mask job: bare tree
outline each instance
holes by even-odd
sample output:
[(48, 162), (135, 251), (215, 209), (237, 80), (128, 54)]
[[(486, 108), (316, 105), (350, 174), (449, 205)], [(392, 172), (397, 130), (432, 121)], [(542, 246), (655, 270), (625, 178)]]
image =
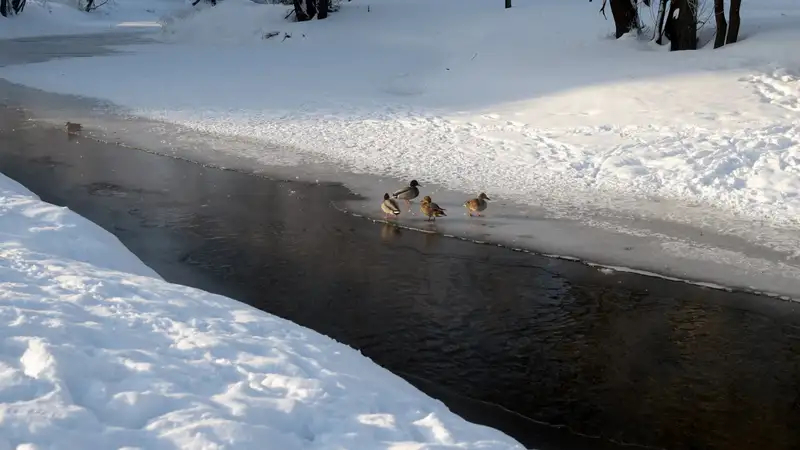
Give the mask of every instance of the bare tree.
[[(637, 4), (639, 0), (603, 0), (600, 12), (607, 19), (605, 11), (606, 5), (610, 2), (612, 13), (616, 28), (615, 35), (617, 39), (634, 29), (639, 29), (639, 20), (637, 8)], [(650, 6), (650, 0), (641, 0), (645, 5)]]
[(659, 0), (659, 5), (657, 17), (656, 21), (657, 23), (657, 33), (656, 42), (658, 45), (662, 45), (662, 40), (664, 33), (664, 24), (666, 13), (668, 0)]
[(731, 0), (730, 13), (730, 25), (727, 31), (726, 45), (737, 42), (740, 25), (740, 14), (741, 0)]
[(671, 0), (669, 11), (666, 21), (665, 28), (665, 35), (670, 41), (670, 51), (689, 50), (693, 50), (697, 49), (697, 12), (698, 0)]
[(9, 15), (21, 13), (24, 8), (26, 4), (26, 0), (0, 0), (0, 14), (4, 17), (8, 17)]
[(615, 36), (618, 38), (634, 29), (638, 24), (637, 10), (635, 4), (630, 0), (610, 0), (611, 9), (615, 24), (616, 30)]
[(309, 18), (310, 19), (314, 18), (317, 14), (317, 9), (316, 0), (307, 0), (305, 1), (306, 5), (306, 12)]
[(297, 22), (307, 21), (311, 18), (309, 16), (306, 12), (302, 5), (302, 0), (293, 0), (294, 7), (294, 11)]
[[(311, 20), (316, 16), (318, 20), (325, 19), (328, 17), (329, 13), (337, 11), (340, 6), (340, 2), (336, 0), (282, 0), (285, 1), (291, 1), (294, 7), (286, 16), (285, 18), (289, 18), (293, 12), (298, 22)], [(366, 10), (369, 11), (369, 4)]]
[[(662, 45), (664, 36), (669, 40), (671, 50), (693, 50), (698, 48), (698, 32), (710, 19), (712, 13), (707, 13), (710, 0), (656, 0), (658, 9), (654, 25), (653, 38), (657, 44)], [(717, 32), (715, 39), (714, 48), (737, 42), (740, 25), (740, 12), (742, 0), (730, 0), (730, 15), (726, 21), (725, 10), (725, 0), (713, 0), (713, 14), (715, 18)], [(606, 19), (605, 6), (610, 3), (615, 23), (617, 39), (635, 28), (641, 29), (638, 12), (638, 1), (650, 7), (651, 0), (603, 0), (600, 12)]]
[(716, 32), (714, 48), (718, 48), (728, 44), (737, 42), (740, 25), (740, 14), (741, 0), (731, 0), (730, 11), (730, 24), (726, 21), (724, 7), (724, 0), (714, 0), (714, 12), (716, 20)]
[(728, 25), (725, 17), (724, 4), (724, 0), (714, 0), (714, 10), (716, 25), (716, 32), (714, 48), (718, 48), (725, 45), (728, 28)]

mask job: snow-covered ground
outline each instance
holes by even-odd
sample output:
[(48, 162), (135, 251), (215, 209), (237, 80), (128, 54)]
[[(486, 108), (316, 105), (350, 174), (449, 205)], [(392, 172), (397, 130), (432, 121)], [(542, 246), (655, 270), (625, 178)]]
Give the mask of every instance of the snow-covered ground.
[(135, 257), (111, 234), (67, 209), (45, 203), (17, 183), (0, 175), (0, 360), (0, 449), (118, 449), (123, 448), (180, 449), (519, 449), (523, 447), (496, 430), (466, 422), (444, 406), (350, 348), (317, 333), (222, 296), (166, 282)]
[[(793, 0), (763, 0), (744, 3), (741, 43), (721, 49), (674, 53), (636, 36), (611, 39), (612, 22), (601, 19), (597, 2), (553, 0), (515, 0), (511, 10), (487, 0), (353, 0), (326, 20), (298, 24), (285, 21), (287, 7), (240, 0), (226, 0), (218, 6), (162, 19), (161, 44), (128, 47), (125, 54), (86, 59), (68, 59), (2, 68), (0, 77), (44, 90), (107, 99), (121, 106), (120, 112), (182, 125), (203, 132), (248, 137), (264, 144), (229, 151), (266, 165), (320, 162), (350, 173), (374, 175), (387, 182), (372, 187), (356, 186), (373, 199), (371, 214), (379, 215), (377, 200), (401, 180), (417, 179), (448, 205), (454, 234), (474, 228), (457, 212), (466, 196), (484, 191), (505, 206), (492, 205), (494, 215), (480, 221), (519, 245), (609, 263), (743, 287), (800, 294), (800, 256), (800, 55), (800, 4)], [(552, 225), (555, 219), (608, 233), (659, 240), (646, 246), (623, 244), (614, 252), (600, 239), (586, 241), (582, 232)], [(713, 26), (709, 22), (700, 33), (707, 43)], [(420, 218), (405, 215), (400, 222), (414, 226)], [(514, 218), (513, 226), (503, 226), (497, 217)], [(651, 9), (642, 9), (643, 20), (652, 23)]]
[(88, 14), (77, 7), (86, 4), (85, 0), (28, 0), (22, 14), (3, 19), (0, 23), (0, 39), (21, 38), (103, 32), (118, 29), (137, 29), (160, 28), (160, 18), (165, 17), (180, 16), (191, 10), (188, 0), (168, 0), (148, 1), (126, 0), (98, 0), (95, 4), (100, 6)]

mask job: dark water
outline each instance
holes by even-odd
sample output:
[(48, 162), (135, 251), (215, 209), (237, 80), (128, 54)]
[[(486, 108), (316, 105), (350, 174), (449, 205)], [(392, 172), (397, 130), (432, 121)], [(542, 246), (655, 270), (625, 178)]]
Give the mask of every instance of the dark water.
[[(23, 183), (48, 202), (65, 205), (113, 232), (139, 257), (169, 280), (227, 295), (309, 327), (362, 350), (367, 356), (441, 399), (468, 419), (500, 428), (527, 445), (545, 449), (582, 448), (621, 448), (610, 440), (674, 449), (800, 449), (800, 312), (799, 305), (745, 294), (733, 294), (629, 274), (604, 274), (583, 265), (382, 226), (336, 212), (330, 204), (350, 195), (339, 186), (277, 181), (225, 171), (78, 138), (68, 142), (66, 133), (21, 122), (23, 114), (6, 109), (0, 116), (0, 171)], [(481, 402), (500, 405), (519, 414), (603, 439), (582, 439), (563, 430), (540, 426)]]
[(147, 35), (139, 30), (124, 33), (120, 32), (80, 35), (44, 36), (0, 40), (0, 67), (7, 65), (25, 63), (38, 63), (60, 58), (77, 58), (107, 55), (122, 52), (121, 48), (111, 48), (111, 46), (119, 46), (151, 42)]

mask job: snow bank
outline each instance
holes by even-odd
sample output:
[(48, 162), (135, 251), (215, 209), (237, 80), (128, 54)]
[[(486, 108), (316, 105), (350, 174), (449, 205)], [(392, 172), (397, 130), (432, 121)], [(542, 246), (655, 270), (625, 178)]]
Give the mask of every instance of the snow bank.
[[(665, 49), (636, 41), (618, 42), (604, 38), (609, 25), (596, 16), (594, 4), (520, 1), (509, 12), (486, 1), (388, 1), (350, 4), (324, 24), (285, 24), (285, 8), (233, 0), (167, 28), (170, 42), (239, 43), (246, 56), (234, 51), (215, 59), (218, 67), (194, 82), (174, 82), (187, 87), (162, 99), (134, 99), (110, 89), (98, 94), (134, 108), (138, 113), (219, 133), (253, 136), (329, 158), (355, 171), (426, 180), (465, 192), (492, 191), (498, 197), (525, 203), (585, 204), (623, 196), (632, 198), (661, 197), (696, 202), (785, 226), (794, 226), (800, 207), (800, 57), (793, 51), (800, 31), (792, 30), (790, 39), (781, 27), (800, 26), (800, 7), (785, 0), (762, 2), (745, 11), (744, 36), (758, 32), (751, 40), (723, 50), (664, 55)], [(190, 49), (175, 66), (196, 67), (202, 58)], [(187, 98), (203, 86), (219, 85), (223, 88), (197, 98)], [(228, 84), (221, 80), (228, 67), (245, 67)], [(282, 33), (266, 43), (261, 38), (269, 30)], [(129, 59), (130, 64), (154, 60), (154, 56)], [(42, 80), (33, 83), (58, 89), (58, 85)], [(293, 38), (278, 42), (287, 31)], [(326, 83), (315, 81), (323, 73)]]
[[(100, 32), (121, 28), (159, 28), (161, 19), (189, 10), (190, 1), (184, 0), (111, 0), (88, 13), (80, 9), (78, 0), (28, 0), (22, 14), (0, 19), (0, 39), (77, 34)], [(96, 4), (101, 4), (105, 0), (98, 0)]]
[(108, 449), (115, 448), (252, 449), (414, 448), (523, 449), (498, 431), (466, 422), (435, 401), (350, 348), (317, 333), (224, 297), (165, 282), (139, 261), (110, 234), (69, 210), (44, 203), (18, 184), (0, 175), (0, 317), (4, 325), (0, 334), (0, 448), (37, 448)]

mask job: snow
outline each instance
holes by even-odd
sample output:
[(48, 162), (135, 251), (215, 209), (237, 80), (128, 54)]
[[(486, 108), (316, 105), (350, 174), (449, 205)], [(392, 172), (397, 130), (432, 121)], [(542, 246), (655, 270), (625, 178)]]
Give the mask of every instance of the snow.
[[(85, 5), (85, 0), (61, 0), (28, 0), (24, 10), (18, 15), (3, 19), (0, 23), (0, 38), (8, 39), (104, 32), (116, 29), (137, 29), (160, 28), (160, 21), (162, 17), (177, 15), (190, 10), (186, 0), (162, 0), (147, 2), (135, 0), (111, 0), (91, 12), (87, 13), (80, 9), (79, 5)], [(100, 5), (105, 0), (98, 0), (95, 5)]]
[[(647, 255), (609, 251), (601, 241), (557, 244), (581, 258), (695, 278), (711, 278), (695, 269), (717, 264), (714, 280), (726, 285), (765, 274), (778, 274), (788, 284), (800, 279), (798, 218), (800, 214), (800, 56), (795, 49), (800, 35), (800, 4), (791, 0), (765, 0), (743, 4), (741, 42), (721, 49), (674, 53), (633, 35), (614, 41), (611, 21), (604, 21), (595, 2), (552, 0), (518, 0), (510, 10), (484, 0), (353, 0), (324, 21), (288, 23), (286, 6), (258, 4), (245, 0), (224, 0), (218, 6), (161, 18), (158, 45), (127, 46), (125, 54), (11, 66), (0, 69), (0, 77), (43, 90), (110, 100), (121, 107), (117, 112), (177, 124), (201, 132), (252, 139), (261, 144), (218, 149), (265, 165), (309, 163), (337, 166), (340, 178), (369, 174), (393, 184), (360, 190), (374, 200), (372, 214), (379, 215), (379, 196), (414, 177), (431, 189), (438, 204), (458, 204), (484, 190), (494, 200), (487, 214), (530, 217), (525, 208), (541, 209), (548, 220), (566, 220), (611, 233), (667, 239), (650, 258), (683, 258), (646, 265)], [(512, 241), (542, 234), (543, 225), (521, 222), (502, 231)], [(450, 217), (441, 227), (457, 224), (459, 233), (471, 227), (464, 217)], [(524, 244), (553, 253), (549, 236)], [(780, 282), (749, 279), (742, 282), (766, 291)], [(401, 216), (403, 225), (419, 225), (413, 217)], [(652, 22), (653, 10), (642, 9), (643, 20)], [(461, 197), (438, 199), (439, 193), (454, 192)], [(710, 23), (699, 33), (709, 42)], [(668, 234), (660, 223), (674, 224)], [(800, 285), (786, 288), (800, 295)], [(72, 83), (90, 77), (91, 83)]]
[(114, 236), (70, 210), (45, 203), (17, 183), (0, 175), (0, 315), (3, 325), (0, 335), (0, 449), (84, 448), (281, 449), (520, 449), (524, 448), (498, 431), (469, 423), (354, 350), (317, 333), (222, 296), (166, 282), (129, 252)]

